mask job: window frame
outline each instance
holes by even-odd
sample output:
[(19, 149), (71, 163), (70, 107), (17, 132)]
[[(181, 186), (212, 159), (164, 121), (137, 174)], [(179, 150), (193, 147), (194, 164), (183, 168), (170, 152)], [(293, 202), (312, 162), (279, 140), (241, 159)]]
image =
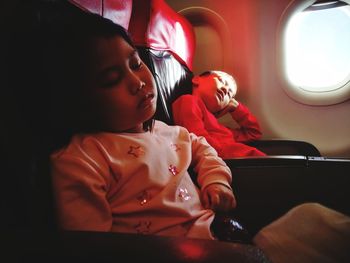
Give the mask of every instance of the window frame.
[[(313, 105), (317, 106), (337, 104), (346, 101), (350, 99), (350, 71), (346, 79), (337, 85), (333, 86), (332, 90), (322, 91), (313, 91), (303, 88), (303, 86), (298, 86), (294, 84), (288, 79), (286, 63), (286, 57), (285, 52), (287, 27), (290, 20), (293, 16), (313, 4), (317, 0), (293, 0), (286, 8), (282, 14), (278, 25), (277, 34), (277, 69), (282, 86), (287, 95), (296, 101), (308, 105)], [(343, 1), (350, 5), (350, 0), (343, 0)]]

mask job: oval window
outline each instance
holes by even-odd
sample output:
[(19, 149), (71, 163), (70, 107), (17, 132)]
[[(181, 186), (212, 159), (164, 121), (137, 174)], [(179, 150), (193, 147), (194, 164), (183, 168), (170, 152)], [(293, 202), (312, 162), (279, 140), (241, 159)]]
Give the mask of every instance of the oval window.
[(340, 1), (317, 1), (311, 5), (293, 9), (284, 13), (284, 23), (281, 23), (281, 36), (282, 40), (281, 47), (282, 70), (286, 92), (293, 98), (300, 102), (311, 105), (328, 105), (342, 102), (350, 98), (350, 6), (344, 2)]

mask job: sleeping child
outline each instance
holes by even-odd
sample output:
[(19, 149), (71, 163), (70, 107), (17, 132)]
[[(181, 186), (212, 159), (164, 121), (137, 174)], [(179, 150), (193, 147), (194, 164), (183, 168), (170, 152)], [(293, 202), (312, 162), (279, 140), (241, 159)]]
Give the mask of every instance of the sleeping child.
[[(259, 139), (262, 134), (256, 117), (252, 115), (246, 106), (236, 100), (235, 97), (237, 90), (237, 85), (233, 77), (225, 72), (219, 71), (207, 71), (199, 75), (197, 75), (192, 79), (193, 87), (193, 93), (180, 96), (172, 105), (174, 121), (176, 125), (182, 126), (198, 136), (203, 136), (216, 150), (221, 158), (227, 159), (235, 157), (252, 156), (263, 156), (266, 154), (243, 143)], [(230, 114), (232, 118), (241, 127), (234, 129), (228, 128), (219, 122), (218, 118), (226, 114)]]

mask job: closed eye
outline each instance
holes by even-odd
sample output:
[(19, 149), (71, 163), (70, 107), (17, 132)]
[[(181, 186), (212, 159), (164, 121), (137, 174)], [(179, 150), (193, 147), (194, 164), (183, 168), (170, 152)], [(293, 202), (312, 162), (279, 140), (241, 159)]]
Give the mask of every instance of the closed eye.
[(139, 61), (136, 63), (130, 65), (130, 68), (133, 70), (137, 70), (143, 67), (143, 63), (140, 61), (142, 60)]
[(225, 86), (229, 85), (228, 84), (228, 82), (226, 80), (219, 77), (218, 79), (220, 82), (221, 83)]
[(143, 67), (143, 63), (138, 54), (136, 50), (134, 50), (131, 54), (129, 58), (129, 65), (130, 69), (134, 70), (138, 70), (142, 68)]

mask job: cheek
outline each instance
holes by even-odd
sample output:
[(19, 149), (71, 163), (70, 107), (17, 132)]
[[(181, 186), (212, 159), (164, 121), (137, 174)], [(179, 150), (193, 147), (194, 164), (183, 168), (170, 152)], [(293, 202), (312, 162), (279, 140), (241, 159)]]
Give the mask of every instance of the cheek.
[(111, 131), (117, 131), (127, 129), (135, 118), (133, 109), (135, 106), (133, 105), (131, 100), (127, 98), (121, 99), (121, 97), (115, 97), (109, 96), (111, 97), (105, 97), (97, 107), (99, 108), (97, 117), (98, 121), (102, 126), (101, 128)]
[(155, 90), (156, 90), (156, 83), (153, 76), (151, 72), (145, 64), (144, 65), (144, 69), (143, 67), (142, 75), (141, 77), (146, 84), (147, 85), (154, 88), (152, 89)]
[(206, 88), (208, 94), (213, 97), (215, 96), (218, 90), (218, 84), (217, 86), (216, 82), (211, 82), (210, 84), (209, 82)]
[(206, 93), (206, 96), (208, 100), (214, 102), (212, 103), (217, 102), (217, 88), (213, 86), (208, 86), (208, 87), (205, 93)]
[(99, 99), (98, 107), (101, 109), (101, 114), (105, 115), (106, 116), (122, 116), (126, 112), (133, 106), (130, 99), (126, 97), (119, 94), (110, 93), (105, 95), (100, 98)]
[(209, 98), (214, 96), (215, 95), (214, 90), (211, 84), (210, 86), (209, 83), (203, 83), (199, 88), (199, 94), (200, 94), (202, 98), (209, 99)]
[(91, 111), (93, 116), (94, 114), (96, 119), (103, 119), (105, 120), (111, 117), (111, 113), (115, 114), (119, 112), (120, 112), (121, 106), (121, 96), (120, 96), (111, 90), (101, 90), (98, 92), (94, 92), (90, 97), (90, 107), (89, 111)]
[(237, 88), (238, 87), (234, 86), (233, 85), (232, 92), (233, 97), (235, 97), (237, 93)]

